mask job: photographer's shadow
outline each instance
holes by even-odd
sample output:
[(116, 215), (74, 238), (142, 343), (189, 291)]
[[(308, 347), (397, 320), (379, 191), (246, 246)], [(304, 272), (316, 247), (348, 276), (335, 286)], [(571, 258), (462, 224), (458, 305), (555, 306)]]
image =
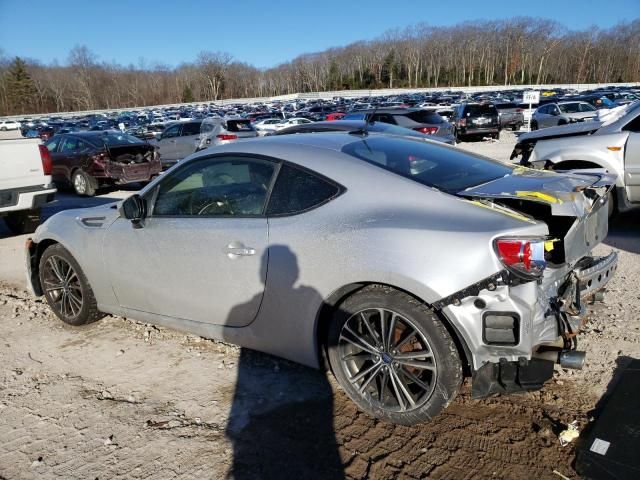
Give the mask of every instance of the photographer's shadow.
[[(325, 373), (297, 365), (246, 349), (242, 349), (239, 360), (237, 382), (229, 421), (226, 432), (234, 447), (233, 465), (229, 473), (229, 478), (250, 480), (269, 479), (343, 479), (344, 475), (333, 427), (333, 395)], [(286, 245), (269, 246), (269, 256), (278, 260), (278, 269), (269, 270), (269, 281), (277, 284), (279, 289), (286, 285), (301, 300), (320, 296), (317, 291), (307, 286), (295, 286), (299, 273), (296, 257)], [(248, 304), (236, 306), (230, 315), (235, 318), (244, 311), (247, 306), (261, 299), (253, 299)], [(268, 256), (266, 250), (262, 258), (262, 268), (266, 268)]]

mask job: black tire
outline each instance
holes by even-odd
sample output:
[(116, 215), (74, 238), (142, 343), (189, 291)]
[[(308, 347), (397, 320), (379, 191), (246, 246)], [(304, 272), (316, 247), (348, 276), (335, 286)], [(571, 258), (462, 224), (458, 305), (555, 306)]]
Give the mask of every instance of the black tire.
[[(54, 244), (47, 248), (40, 259), (38, 272), (40, 284), (46, 300), (56, 316), (69, 325), (80, 326), (96, 321), (105, 316), (97, 307), (97, 302), (87, 279), (79, 265), (70, 253), (60, 244)], [(57, 287), (59, 279), (68, 278), (64, 286)], [(56, 269), (53, 265), (57, 265), (58, 274), (55, 273)], [(69, 273), (68, 267), (72, 268), (72, 273)]]
[(40, 223), (40, 209), (36, 209), (34, 210), (26, 210), (11, 212), (5, 217), (5, 223), (12, 233), (16, 235), (20, 235), (34, 232)]
[(538, 125), (537, 121), (533, 120), (530, 124), (530, 128), (533, 132), (533, 130), (538, 130)]
[[(456, 346), (444, 325), (432, 309), (405, 293), (383, 285), (370, 285), (350, 296), (339, 306), (330, 325), (327, 340), (327, 353), (332, 372), (342, 388), (361, 410), (374, 417), (397, 424), (412, 425), (428, 421), (445, 409), (457, 394), (463, 378), (460, 358)], [(375, 355), (352, 342), (354, 330), (369, 344), (379, 342), (375, 347)], [(374, 329), (364, 329), (363, 315)], [(374, 375), (358, 377), (368, 369), (372, 369)], [(375, 337), (373, 331), (388, 333)], [(408, 391), (409, 395), (402, 395), (402, 391)], [(414, 356), (428, 351), (427, 355)], [(388, 339), (386, 343), (382, 340), (386, 335)]]
[(73, 187), (76, 194), (82, 196), (94, 196), (98, 187), (97, 181), (92, 177), (82, 170), (78, 169), (73, 174), (71, 178), (71, 182)]

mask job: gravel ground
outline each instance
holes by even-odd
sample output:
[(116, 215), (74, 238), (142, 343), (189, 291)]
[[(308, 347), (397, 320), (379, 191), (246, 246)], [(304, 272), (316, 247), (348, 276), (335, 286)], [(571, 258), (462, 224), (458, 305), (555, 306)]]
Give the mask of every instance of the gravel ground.
[[(475, 401), (470, 399), (468, 383), (446, 412), (430, 423), (415, 428), (395, 426), (375, 421), (358, 411), (328, 376), (272, 357), (163, 328), (112, 316), (80, 329), (66, 326), (49, 313), (44, 303), (25, 292), (22, 277), (22, 237), (12, 237), (0, 226), (0, 413), (0, 479), (29, 478), (227, 478), (246, 479), (273, 478), (503, 478), (559, 478), (552, 470), (574, 479), (575, 443), (561, 448), (556, 434), (575, 419), (583, 430), (598, 414), (597, 404), (630, 358), (640, 358), (640, 212), (633, 212), (616, 218), (598, 254), (617, 249), (621, 263), (604, 302), (589, 307), (589, 320), (579, 338), (580, 348), (588, 351), (586, 368), (580, 372), (557, 369), (554, 379), (538, 392)], [(459, 147), (507, 160), (515, 137), (507, 131), (498, 142), (463, 143)], [(44, 214), (79, 205), (76, 197), (65, 195)], [(127, 196), (131, 191), (109, 192), (94, 201)]]

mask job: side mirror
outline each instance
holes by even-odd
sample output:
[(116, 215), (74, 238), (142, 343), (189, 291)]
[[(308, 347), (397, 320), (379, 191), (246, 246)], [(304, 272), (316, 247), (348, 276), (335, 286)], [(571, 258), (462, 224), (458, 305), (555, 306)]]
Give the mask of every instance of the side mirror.
[(130, 220), (135, 228), (141, 228), (141, 221), (147, 216), (147, 204), (145, 199), (136, 194), (123, 201), (120, 208), (121, 216)]

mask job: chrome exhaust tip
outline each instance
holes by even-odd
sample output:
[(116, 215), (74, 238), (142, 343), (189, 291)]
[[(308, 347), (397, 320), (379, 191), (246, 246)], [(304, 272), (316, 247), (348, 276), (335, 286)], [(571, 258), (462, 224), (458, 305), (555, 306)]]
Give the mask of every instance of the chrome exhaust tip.
[(564, 368), (581, 370), (583, 367), (585, 362), (586, 352), (573, 350), (571, 351), (564, 351), (560, 353), (559, 358), (559, 364)]

